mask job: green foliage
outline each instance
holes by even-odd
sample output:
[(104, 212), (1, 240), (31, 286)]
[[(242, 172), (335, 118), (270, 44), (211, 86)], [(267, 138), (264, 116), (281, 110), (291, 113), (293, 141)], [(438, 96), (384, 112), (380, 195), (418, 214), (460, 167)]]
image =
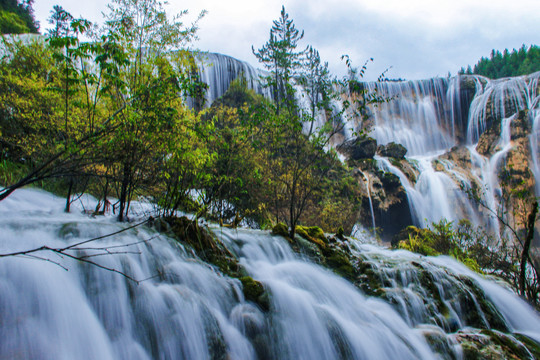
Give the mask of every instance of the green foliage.
[(16, 163), (4, 158), (0, 158), (0, 186), (4, 186), (8, 184), (15, 182), (18, 177), (22, 175), (26, 171), (27, 171), (26, 167), (22, 164)]
[(39, 24), (35, 21), (32, 7), (33, 3), (33, 0), (24, 0), (19, 2), (18, 0), (0, 0), (0, 33), (3, 34), (38, 33)]
[(435, 250), (430, 242), (428, 238), (421, 237), (418, 235), (414, 235), (409, 234), (408, 240), (403, 241), (399, 241), (398, 248), (421, 254), (427, 256), (436, 256), (441, 254)]
[(16, 162), (24, 161), (33, 163), (37, 162), (56, 150), (62, 136), (61, 121), (61, 97), (51, 89), (59, 85), (59, 74), (52, 61), (52, 51), (39, 42), (32, 42), (28, 44), (4, 39), (4, 45), (12, 55), (4, 57), (0, 64), (0, 128), (3, 156), (8, 157)]
[(536, 45), (531, 45), (528, 49), (524, 44), (519, 50), (513, 49), (512, 53), (505, 49), (503, 53), (497, 50), (492, 50), (489, 58), (483, 56), (473, 68), (469, 65), (466, 70), (463, 68), (458, 72), (461, 74), (476, 74), (485, 76), (492, 79), (515, 76), (526, 75), (535, 72), (540, 71), (540, 47)]
[(282, 6), (279, 20), (274, 20), (270, 32), (270, 39), (257, 52), (252, 45), (252, 52), (258, 59), (271, 73), (265, 80), (267, 85), (272, 89), (273, 97), (276, 103), (276, 108), (278, 115), (282, 107), (286, 107), (290, 110), (295, 106), (294, 91), (290, 83), (291, 78), (294, 76), (301, 65), (301, 58), (305, 52), (296, 50), (298, 46), (298, 42), (304, 37), (304, 31), (300, 32), (295, 26), (293, 21), (286, 12), (284, 6)]
[[(45, 43), (9, 44), (10, 54), (0, 64), (0, 131), (5, 169), (28, 168), (30, 174), (6, 177), (8, 188), (0, 192), (0, 200), (17, 188), (35, 182), (67, 194), (68, 204), (72, 193), (91, 192), (100, 199), (95, 212), (100, 214), (113, 208), (121, 221), (128, 214), (131, 199), (149, 195), (159, 206), (163, 215), (172, 216), (180, 208), (236, 226), (242, 221), (253, 226), (266, 226), (283, 221), (286, 233), (291, 230), (293, 238), (298, 225), (319, 225), (328, 231), (348, 233), (357, 219), (361, 197), (358, 186), (348, 169), (337, 159), (336, 152), (324, 150), (336, 129), (332, 128), (333, 117), (319, 129), (314, 127), (315, 111), (334, 113), (329, 107), (330, 99), (335, 96), (327, 67), (315, 49), (310, 48), (305, 57), (295, 48), (302, 36), (283, 9), (279, 20), (274, 23), (265, 55), (274, 56), (279, 66), (274, 69), (274, 81), (282, 92), (275, 102), (265, 99), (248, 88), (243, 76), (232, 82), (228, 91), (209, 108), (199, 112), (188, 109), (179, 95), (203, 95), (204, 87), (198, 80), (195, 56), (184, 48), (195, 36), (197, 25), (184, 26), (180, 20), (185, 11), (175, 17), (166, 16), (162, 4), (156, 0), (115, 0), (109, 7), (105, 26), (99, 30), (83, 19), (76, 19), (59, 6), (53, 8), (50, 21), (53, 26)], [(301, 111), (288, 80), (300, 74), (310, 97), (311, 111)], [(323, 245), (326, 240), (320, 228), (299, 226), (300, 231)], [(92, 42), (82, 42), (83, 35), (94, 37)], [(113, 197), (120, 199), (112, 205), (108, 199)]]
[(420, 229), (413, 226), (408, 227), (400, 236), (408, 235), (408, 239), (402, 240), (397, 243), (397, 247), (403, 249), (429, 256), (436, 256), (441, 254), (451, 256), (461, 262), (474, 271), (481, 273), (492, 269), (493, 264), (485, 261), (484, 257), (489, 254), (484, 247), (479, 248), (479, 245), (484, 243), (485, 235), (479, 231), (473, 228), (469, 221), (463, 220), (456, 225), (443, 218), (442, 220), (436, 223), (432, 223), (430, 227), (426, 229)]
[(19, 34), (26, 33), (30, 32), (29, 29), (24, 22), (16, 13), (3, 10), (0, 10), (0, 32), (3, 34)]

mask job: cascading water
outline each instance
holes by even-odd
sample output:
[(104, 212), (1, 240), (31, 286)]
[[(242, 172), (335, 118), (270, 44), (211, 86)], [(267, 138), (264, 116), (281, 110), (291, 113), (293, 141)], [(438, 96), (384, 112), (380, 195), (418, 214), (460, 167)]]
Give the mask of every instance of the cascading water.
[[(443, 218), (454, 221), (464, 218), (472, 219), (475, 223), (485, 225), (496, 234), (499, 228), (496, 219), (481, 211), (462, 189), (477, 185), (485, 202), (491, 209), (497, 209), (501, 192), (498, 178), (508, 153), (514, 149), (513, 122), (519, 111), (526, 110), (531, 129), (518, 130), (529, 134), (530, 168), (535, 178), (539, 180), (540, 170), (538, 148), (539, 90), (540, 72), (526, 76), (494, 80), (478, 76), (460, 76), (448, 79), (437, 79), (417, 81), (372, 83), (366, 87), (389, 101), (369, 108), (370, 119), (362, 125), (371, 130), (370, 134), (380, 144), (397, 143), (407, 147), (407, 160), (416, 173), (413, 178), (395, 163), (380, 156), (375, 157), (379, 164), (379, 169), (397, 175), (406, 192), (414, 224), (420, 226), (426, 226)], [(491, 141), (490, 151), (481, 154), (477, 149), (481, 135), (484, 143)], [(495, 139), (485, 138), (488, 129), (495, 134)], [(536, 181), (536, 191), (540, 193), (540, 181)], [(466, 147), (469, 157), (458, 149)], [(461, 154), (458, 159), (452, 154)]]
[(372, 225), (372, 232), (375, 237), (376, 234), (376, 225), (374, 211), (372, 198), (371, 193), (371, 189), (370, 185), (369, 178), (365, 173), (364, 176), (366, 188), (366, 192), (369, 200), (369, 205), (371, 217)]
[(200, 56), (199, 62), (200, 70), (199, 72), (200, 80), (208, 85), (208, 89), (205, 96), (206, 100), (206, 105), (209, 106), (217, 99), (223, 95), (228, 89), (232, 81), (242, 76), (245, 78), (249, 89), (253, 89), (258, 93), (268, 98), (271, 98), (271, 90), (262, 86), (260, 82), (260, 77), (268, 75), (263, 72), (254, 68), (247, 63), (228, 56), (216, 53), (206, 53)]
[[(390, 142), (400, 143), (406, 147), (409, 155), (423, 155), (452, 147), (455, 143), (452, 133), (455, 125), (443, 115), (452, 110), (453, 101), (450, 105), (450, 109), (445, 108), (447, 104), (444, 100), (448, 83), (446, 79), (436, 78), (431, 80), (419, 81), (368, 83), (368, 91), (375, 92), (380, 96), (391, 101), (380, 104), (371, 109), (373, 116), (373, 130), (371, 134), (380, 144), (386, 144)], [(457, 114), (457, 109), (452, 112)]]
[[(531, 159), (532, 169), (535, 179), (540, 179), (540, 164), (539, 160), (540, 144), (540, 110), (535, 110), (533, 113), (532, 111), (530, 117), (532, 120), (532, 129), (531, 133), (529, 137), (530, 141), (531, 153)], [(535, 183), (536, 196), (540, 196), (540, 180)]]
[[(344, 241), (333, 246), (337, 249), (349, 249), (358, 260), (357, 268), (381, 280), (380, 296), (375, 297), (361, 290), (378, 280), (366, 280), (361, 276), (352, 284), (291, 250), (291, 245), (285, 239), (254, 230), (213, 229), (229, 251), (238, 257), (247, 274), (264, 284), (269, 297), (269, 309), (265, 310), (244, 298), (241, 281), (225, 276), (215, 267), (200, 260), (188, 247), (144, 227), (136, 227), (98, 241), (84, 244), (73, 254), (142, 281), (138, 284), (117, 273), (46, 251), (0, 258), (0, 359), (242, 359), (409, 359), (460, 358), (462, 337), (468, 326), (522, 333), (540, 341), (540, 321), (534, 311), (508, 291), (471, 273), (450, 259), (427, 259), (404, 251), (392, 252), (376, 247)], [(20, 190), (0, 203), (1, 226), (0, 253), (5, 254), (44, 246), (61, 247), (122, 230), (127, 226), (105, 217), (92, 218), (84, 215), (63, 213), (63, 199), (36, 190)], [(432, 332), (439, 334), (447, 346), (433, 346)], [(458, 285), (459, 281), (476, 283), (477, 287)], [(477, 308), (462, 308), (471, 304), (478, 303)], [(440, 315), (435, 312), (442, 307), (447, 310)]]

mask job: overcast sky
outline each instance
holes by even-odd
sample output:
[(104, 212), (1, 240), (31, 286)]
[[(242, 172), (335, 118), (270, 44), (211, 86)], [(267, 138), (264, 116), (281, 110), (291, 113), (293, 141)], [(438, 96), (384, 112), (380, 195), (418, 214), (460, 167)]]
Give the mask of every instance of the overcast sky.
[[(483, 56), (488, 56), (492, 49), (518, 48), (522, 45), (540, 44), (540, 0), (343, 0), (337, 1), (315, 0), (169, 0), (168, 11), (172, 14), (187, 8), (193, 17), (205, 8), (209, 12), (200, 23), (199, 40), (194, 46), (200, 49), (226, 54), (248, 62), (255, 66), (260, 67), (251, 51), (251, 45), (259, 49), (268, 39), (272, 21), (279, 17), (282, 3), (298, 28), (306, 31), (302, 45), (311, 45), (320, 51), (322, 59), (329, 62), (334, 74), (343, 75), (345, 66), (340, 59), (342, 54), (348, 54), (356, 65), (362, 65), (366, 59), (375, 58), (368, 68), (367, 79), (376, 79), (385, 68), (392, 67), (387, 76), (391, 78), (421, 79), (457, 73), (461, 66), (473, 65)], [(107, 0), (35, 0), (34, 7), (36, 18), (41, 24), (41, 32), (48, 27), (47, 20), (53, 5), (59, 4), (76, 17), (80, 16), (98, 23), (102, 18), (101, 12), (106, 11)]]

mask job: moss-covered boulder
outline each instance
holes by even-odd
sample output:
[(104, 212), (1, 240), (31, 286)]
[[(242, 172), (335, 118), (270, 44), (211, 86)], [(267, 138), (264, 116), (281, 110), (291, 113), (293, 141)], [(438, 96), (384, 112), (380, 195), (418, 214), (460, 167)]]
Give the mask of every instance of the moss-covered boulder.
[(274, 235), (280, 236), (287, 237), (289, 236), (289, 232), (288, 227), (286, 224), (279, 222), (281, 223), (277, 223), (272, 229), (271, 234)]
[(186, 245), (193, 249), (198, 256), (203, 260), (216, 266), (222, 273), (235, 278), (245, 275), (246, 271), (240, 264), (236, 258), (214, 235), (210, 230), (205, 227), (199, 225), (197, 221), (184, 217), (164, 217), (153, 220), (151, 223), (155, 229), (168, 235), (183, 245)]
[(486, 330), (471, 329), (467, 331), (459, 331), (455, 336), (456, 341), (458, 342), (462, 349), (464, 359), (493, 360), (505, 360), (509, 359), (520, 360), (531, 359), (529, 360), (537, 359), (533, 345), (533, 351), (516, 337), (496, 331)]
[(268, 311), (270, 308), (270, 301), (269, 296), (261, 282), (255, 280), (249, 276), (245, 276), (238, 279), (242, 282), (243, 293), (246, 300), (250, 301), (256, 304), (264, 311)]
[(327, 267), (333, 269), (336, 273), (345, 278), (352, 281), (356, 280), (356, 273), (354, 267), (349, 259), (345, 254), (341, 252), (335, 251), (330, 256), (326, 257), (326, 263)]
[(305, 239), (323, 247), (324, 247), (328, 244), (328, 240), (325, 235), (323, 230), (319, 227), (315, 226), (310, 227), (298, 225), (295, 229), (296, 233)]

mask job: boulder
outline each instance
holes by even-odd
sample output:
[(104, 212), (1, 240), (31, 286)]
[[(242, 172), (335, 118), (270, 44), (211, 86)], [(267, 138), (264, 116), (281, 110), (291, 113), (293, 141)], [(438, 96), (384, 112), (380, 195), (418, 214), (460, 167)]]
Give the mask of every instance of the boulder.
[(403, 145), (393, 142), (390, 143), (386, 145), (382, 145), (378, 147), (378, 153), (383, 156), (388, 157), (390, 157), (398, 159), (404, 159), (407, 152), (407, 150)]
[(338, 150), (349, 157), (349, 159), (355, 160), (366, 159), (372, 159), (377, 151), (377, 144), (376, 140), (372, 138), (357, 137), (347, 141), (342, 144), (338, 147)]

